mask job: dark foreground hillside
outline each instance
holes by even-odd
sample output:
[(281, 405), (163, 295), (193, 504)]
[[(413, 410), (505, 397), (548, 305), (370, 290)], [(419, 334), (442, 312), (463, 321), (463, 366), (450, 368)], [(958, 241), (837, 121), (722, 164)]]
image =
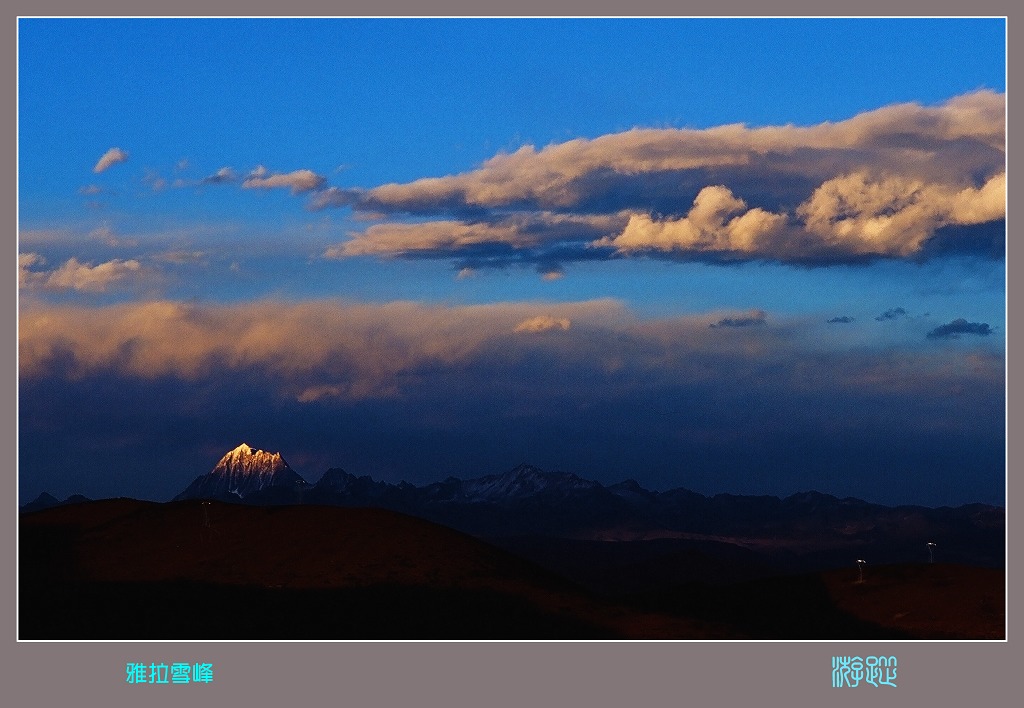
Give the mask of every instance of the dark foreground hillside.
[[(596, 588), (576, 569), (535, 562), (443, 526), (382, 509), (293, 506), (261, 507), (187, 501), (159, 504), (120, 499), (69, 505), (21, 515), (19, 534), (19, 635), (21, 639), (516, 639), (989, 638), (1002, 637), (1003, 575), (999, 570), (940, 565), (877, 567), (860, 583), (846, 571), (779, 576), (728, 575), (729, 559), (689, 556), (694, 563), (709, 562), (720, 576), (716, 584), (655, 573), (662, 580), (628, 588), (622, 582)], [(647, 546), (636, 545), (636, 561), (650, 572), (659, 559)], [(623, 560), (621, 573), (640, 566)]]

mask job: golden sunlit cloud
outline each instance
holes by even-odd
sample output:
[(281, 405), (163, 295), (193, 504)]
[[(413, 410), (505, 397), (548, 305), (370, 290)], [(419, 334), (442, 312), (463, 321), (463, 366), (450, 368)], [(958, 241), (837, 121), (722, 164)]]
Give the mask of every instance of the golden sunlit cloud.
[[(442, 385), (437, 377), (477, 375), (484, 381), (522, 366), (539, 367), (568, 382), (585, 372), (598, 377), (613, 375), (622, 386), (723, 385), (733, 387), (772, 380), (788, 388), (797, 384), (860, 395), (872, 389), (890, 396), (902, 391), (924, 394), (949, 379), (970, 376), (979, 381), (998, 382), (1002, 374), (1002, 358), (968, 350), (845, 352), (800, 333), (799, 322), (770, 319), (764, 310), (728, 311), (659, 319), (640, 319), (615, 300), (600, 300), (560, 304), (518, 303), (466, 306), (427, 305), (409, 302), (358, 304), (331, 299), (293, 302), (264, 301), (223, 306), (161, 301), (89, 307), (23, 302), (19, 326), (19, 368), (25, 382), (56, 375), (76, 378), (111, 375), (150, 380), (171, 376), (187, 381), (214, 381), (223, 376), (256, 377), (269, 395), (303, 403), (399, 398), (420, 385)], [(23, 271), (41, 265), (38, 255), (20, 254)], [(991, 337), (964, 338), (960, 342), (980, 345)], [(942, 344), (949, 340), (927, 339), (923, 328), (920, 341)], [(957, 330), (974, 332), (971, 322)]]
[[(804, 174), (815, 180), (831, 179), (836, 171), (852, 172), (855, 166), (906, 175), (915, 175), (932, 182), (968, 184), (981, 167), (991, 174), (1001, 170), (1005, 139), (1005, 95), (981, 90), (930, 108), (916, 104), (898, 104), (863, 113), (847, 120), (807, 127), (785, 126), (750, 128), (740, 124), (703, 129), (640, 129), (551, 145), (539, 150), (529, 144), (510, 154), (500, 154), (484, 162), (480, 169), (450, 177), (426, 178), (405, 184), (388, 184), (366, 191), (369, 202), (398, 209), (430, 203), (456, 203), (484, 207), (503, 207), (526, 201), (543, 206), (569, 207), (577, 203), (587, 188), (580, 178), (603, 171), (624, 175), (729, 167), (766, 175), (776, 172)], [(943, 146), (958, 147), (955, 160), (943, 157)], [(894, 142), (902, 143), (901, 149), (894, 149)]]
[(786, 217), (757, 208), (748, 210), (746, 203), (737, 198), (724, 186), (705, 187), (697, 196), (686, 219), (671, 221), (656, 221), (645, 215), (632, 215), (623, 233), (613, 238), (606, 238), (593, 242), (597, 246), (612, 246), (621, 252), (643, 249), (654, 249), (668, 251), (677, 249), (703, 251), (733, 251), (756, 252), (763, 238), (779, 233), (786, 225)]
[(363, 231), (351, 233), (348, 241), (330, 247), (323, 252), (325, 258), (342, 258), (361, 255), (388, 256), (440, 250), (455, 251), (470, 246), (484, 244), (502, 244), (522, 249), (565, 238), (595, 238), (603, 234), (618, 232), (624, 226), (628, 215), (624, 214), (598, 215), (569, 215), (540, 212), (535, 214), (507, 216), (492, 222), (435, 221), (413, 224), (386, 223), (374, 225)]
[(242, 184), (242, 188), (253, 189), (263, 189), (286, 188), (291, 190), (293, 195), (318, 189), (326, 183), (326, 178), (307, 169), (302, 169), (287, 173), (269, 173), (266, 168), (261, 165), (248, 175)]
[(128, 160), (128, 153), (117, 147), (112, 147), (105, 153), (101, 157), (95, 165), (93, 169), (94, 174), (103, 172), (114, 165)]
[(515, 326), (514, 331), (518, 333), (536, 333), (556, 330), (567, 331), (571, 326), (571, 321), (566, 318), (555, 318), (548, 315), (540, 315), (522, 321)]
[[(72, 353), (79, 375), (111, 368), (127, 375), (146, 377), (173, 375), (191, 379), (200, 377), (219, 367), (242, 370), (256, 366), (281, 379), (289, 396), (313, 401), (335, 392), (338, 396), (361, 398), (394, 392), (396, 376), (424, 365), (454, 364), (478, 356), (482, 350), (514, 336), (513, 332), (568, 328), (570, 321), (614, 322), (622, 318), (624, 308), (614, 301), (600, 300), (551, 306), (515, 303), (460, 307), (429, 306), (406, 302), (372, 305), (327, 301), (310, 301), (299, 303), (261, 302), (229, 306), (205, 306), (159, 301), (91, 308), (63, 306), (29, 307), (22, 313), (19, 334), (21, 374), (25, 376), (43, 375), (58, 352)], [(41, 262), (32, 254), (22, 254), (24, 272)]]
[(729, 260), (762, 259), (825, 265), (868, 257), (907, 258), (920, 254), (938, 231), (946, 227), (969, 227), (1005, 219), (1005, 95), (983, 89), (930, 107), (911, 103), (888, 106), (833, 123), (750, 128), (740, 124), (701, 129), (640, 129), (501, 153), (468, 172), (370, 188), (330, 188), (317, 193), (309, 208), (351, 207), (362, 213), (420, 216), (466, 210), (481, 214), (472, 221), (442, 220), (377, 224), (326, 250), (325, 257), (419, 255), (438, 258), (460, 257), (470, 268), (499, 252), (482, 246), (512, 247), (536, 263), (544, 263), (543, 248), (559, 243), (562, 261), (598, 257), (593, 247), (608, 249), (608, 258), (654, 252), (680, 256), (710, 254)]
[(84, 263), (73, 257), (56, 269), (48, 271), (33, 270), (34, 266), (45, 265), (45, 260), (36, 253), (21, 253), (19, 257), (19, 286), (24, 289), (42, 288), (49, 290), (69, 290), (93, 293), (101, 293), (107, 291), (112, 285), (130, 280), (141, 273), (142, 265), (136, 260), (126, 260), (116, 259), (95, 265)]

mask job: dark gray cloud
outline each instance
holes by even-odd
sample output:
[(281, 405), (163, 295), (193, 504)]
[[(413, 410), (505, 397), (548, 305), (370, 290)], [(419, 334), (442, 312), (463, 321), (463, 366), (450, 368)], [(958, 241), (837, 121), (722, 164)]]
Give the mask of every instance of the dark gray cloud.
[[(632, 476), (650, 488), (688, 487), (704, 493), (788, 493), (809, 489), (876, 500), (937, 504), (1000, 500), (1004, 477), (1004, 360), (1001, 354), (936, 348), (932, 351), (809, 351), (778, 328), (737, 328), (728, 337), (708, 336), (707, 318), (638, 321), (610, 304), (559, 310), (533, 305), (492, 311), (359, 307), (331, 318), (327, 309), (306, 303), (275, 308), (253, 305), (263, 316), (247, 324), (246, 308), (157, 308), (125, 313), (114, 323), (77, 312), (65, 321), (58, 311), (52, 337), (36, 316), (26, 318), (19, 392), (21, 491), (30, 498), (45, 490), (62, 498), (77, 492), (93, 497), (127, 494), (162, 500), (170, 498), (240, 441), (281, 452), (297, 471), (314, 481), (329, 465), (391, 481), (430, 482), (451, 475), (467, 477), (502, 471), (523, 461), (612, 483)], [(154, 318), (176, 323), (167, 336), (180, 346), (153, 350), (147, 331), (117, 333), (134, 322), (153, 322)], [(524, 316), (573, 319), (570, 327), (537, 336), (513, 332)], [(366, 327), (378, 340), (375, 349), (360, 349)]]
[(731, 317), (723, 318), (714, 323), (709, 324), (709, 328), (729, 327), (730, 328), (741, 328), (755, 326), (766, 325), (767, 313), (763, 311), (753, 311), (745, 316)]
[(854, 318), (850, 316), (838, 316), (827, 320), (827, 323), (832, 324), (846, 324), (854, 322)]
[(900, 306), (886, 311), (874, 318), (877, 321), (886, 321), (904, 318), (908, 316), (906, 310)]
[(963, 335), (989, 336), (994, 332), (988, 323), (984, 323), (970, 322), (962, 318), (958, 318), (950, 322), (939, 326), (932, 330), (926, 335), (928, 339), (958, 339)]

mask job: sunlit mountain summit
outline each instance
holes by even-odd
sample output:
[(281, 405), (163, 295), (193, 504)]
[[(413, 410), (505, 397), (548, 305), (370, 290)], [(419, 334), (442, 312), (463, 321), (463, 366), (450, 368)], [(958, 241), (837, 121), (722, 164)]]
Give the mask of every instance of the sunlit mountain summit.
[(194, 499), (244, 499), (269, 488), (304, 488), (309, 485), (302, 477), (292, 470), (278, 451), (273, 453), (253, 448), (243, 443), (222, 457), (212, 471), (195, 479), (175, 500)]

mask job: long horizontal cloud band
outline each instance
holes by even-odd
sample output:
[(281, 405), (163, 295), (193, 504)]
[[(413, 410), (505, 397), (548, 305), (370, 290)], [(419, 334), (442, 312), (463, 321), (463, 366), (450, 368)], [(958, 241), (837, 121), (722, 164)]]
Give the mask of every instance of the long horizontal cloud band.
[[(861, 257), (917, 257), (940, 229), (991, 223), (1005, 218), (1005, 96), (982, 90), (930, 108), (910, 103), (883, 108), (834, 124), (753, 128), (737, 125), (700, 130), (637, 130), (497, 155), (472, 172), (362, 190), (331, 188), (317, 192), (310, 202), (311, 209), (344, 206), (397, 218), (407, 214), (464, 216), (415, 224), (398, 222), (375, 225), (327, 251), (329, 257), (370, 254), (457, 257), (468, 245), (505, 244), (527, 252), (555, 242), (572, 246), (581, 258), (585, 247), (601, 246), (620, 257), (641, 253), (730, 254), (736, 258), (825, 263)], [(567, 234), (565, 226), (575, 220), (578, 230)]]
[(940, 399), (958, 405), (980, 394), (999, 397), (1003, 383), (1002, 357), (986, 351), (939, 346), (921, 351), (854, 353), (810, 348), (789, 323), (775, 323), (763, 310), (640, 321), (615, 300), (555, 304), (521, 303), (459, 307), (429, 306), (404, 302), (372, 305), (327, 301), (206, 306), (160, 301), (98, 308), (33, 306), (22, 313), (19, 336), (21, 378), (26, 383), (55, 376), (80, 378), (103, 374), (148, 379), (171, 377), (192, 381), (215, 381), (220, 375), (258, 373), (265, 389), (293, 401), (388, 399), (425, 387), (440, 390), (465, 376), (487, 388), (487, 381), (507, 381), (510, 371), (526, 376), (521, 388), (532, 397), (577, 395), (592, 388), (611, 397), (641, 390), (698, 386), (709, 391), (742, 389), (754, 394), (775, 390), (788, 397), (833, 393), (881, 400), (918, 395), (923, 403)]

